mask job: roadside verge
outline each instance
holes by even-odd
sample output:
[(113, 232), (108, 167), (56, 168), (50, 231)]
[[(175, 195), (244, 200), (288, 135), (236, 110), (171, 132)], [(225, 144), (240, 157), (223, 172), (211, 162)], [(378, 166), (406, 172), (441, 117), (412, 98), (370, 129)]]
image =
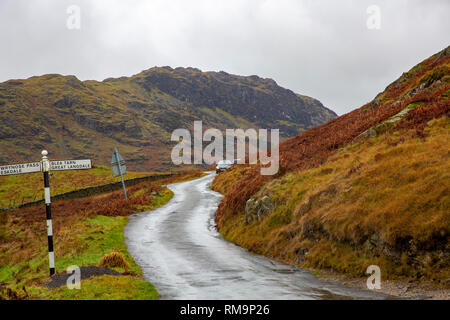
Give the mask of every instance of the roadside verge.
[(4, 299), (157, 299), (157, 293), (153, 286), (142, 278), (142, 271), (128, 253), (124, 241), (124, 228), (128, 221), (128, 216), (135, 213), (155, 209), (167, 203), (172, 197), (172, 192), (164, 185), (197, 177), (202, 175), (202, 171), (192, 171), (156, 181), (147, 181), (128, 188), (129, 202), (125, 201), (120, 190), (95, 196), (55, 201), (52, 205), (54, 220), (55, 257), (57, 273), (65, 273), (68, 266), (97, 266), (104, 256), (116, 252), (122, 256), (128, 267), (113, 266), (109, 268), (124, 275), (119, 277), (107, 275), (81, 281), (81, 290), (70, 290), (65, 286), (55, 289), (49, 289), (44, 285), (48, 280), (48, 270), (46, 240), (45, 217), (41, 206), (32, 206), (1, 213), (0, 234), (0, 295)]

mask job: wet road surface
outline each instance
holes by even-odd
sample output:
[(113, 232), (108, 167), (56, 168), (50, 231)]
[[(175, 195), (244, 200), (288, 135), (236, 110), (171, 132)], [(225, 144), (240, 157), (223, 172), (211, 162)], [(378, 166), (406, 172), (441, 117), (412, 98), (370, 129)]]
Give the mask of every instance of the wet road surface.
[(210, 190), (209, 186), (215, 174), (211, 174), (200, 179), (167, 186), (175, 193), (173, 199), (166, 205), (156, 210), (133, 215), (125, 230), (126, 242), (130, 253), (143, 271), (144, 277), (156, 287), (162, 299), (327, 299), (384, 299), (385, 295), (366, 290), (350, 288), (337, 284), (316, 279), (310, 272), (274, 261), (261, 256), (253, 255), (246, 250), (224, 240), (215, 228), (214, 213), (222, 196)]

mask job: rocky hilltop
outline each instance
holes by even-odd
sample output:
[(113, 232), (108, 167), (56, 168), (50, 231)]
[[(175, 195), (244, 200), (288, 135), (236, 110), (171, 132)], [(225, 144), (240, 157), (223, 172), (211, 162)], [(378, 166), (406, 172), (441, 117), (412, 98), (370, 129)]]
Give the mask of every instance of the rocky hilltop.
[(80, 81), (76, 77), (52, 74), (21, 80), (11, 80), (0, 84), (0, 164), (39, 160), (39, 150), (47, 148), (53, 158), (92, 158), (96, 163), (109, 164), (112, 147), (118, 147), (128, 161), (131, 168), (145, 170), (166, 170), (171, 167), (170, 154), (170, 135), (175, 128), (186, 128), (192, 130), (194, 120), (202, 120), (205, 128), (280, 128), (281, 138), (289, 138), (309, 128), (322, 124), (337, 116), (334, 112), (324, 107), (318, 100), (297, 94), (280, 86), (273, 80), (252, 76), (244, 77), (221, 72), (205, 72), (192, 68), (154, 67), (131, 77), (109, 78), (103, 81)]

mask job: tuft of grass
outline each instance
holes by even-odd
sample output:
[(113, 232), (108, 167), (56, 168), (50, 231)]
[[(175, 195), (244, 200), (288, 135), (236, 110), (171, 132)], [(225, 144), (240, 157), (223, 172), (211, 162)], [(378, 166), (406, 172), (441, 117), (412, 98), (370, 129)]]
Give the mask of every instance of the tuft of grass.
[(130, 266), (122, 254), (117, 252), (112, 252), (109, 254), (107, 254), (102, 257), (98, 265), (98, 267), (109, 268), (121, 268), (125, 270), (127, 272)]

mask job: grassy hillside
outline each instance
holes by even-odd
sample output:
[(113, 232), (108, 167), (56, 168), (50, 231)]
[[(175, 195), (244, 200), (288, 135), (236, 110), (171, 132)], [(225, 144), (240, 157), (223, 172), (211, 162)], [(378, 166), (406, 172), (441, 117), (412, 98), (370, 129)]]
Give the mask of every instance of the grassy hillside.
[[(333, 155), (322, 165), (313, 169), (288, 173), (264, 185), (253, 197), (259, 199), (267, 195), (276, 205), (276, 210), (260, 223), (246, 225), (243, 215), (235, 215), (224, 223), (221, 231), (230, 240), (255, 252), (277, 258), (306, 267), (329, 268), (356, 276), (363, 276), (367, 267), (372, 264), (380, 265), (385, 278), (412, 277), (446, 281), (450, 276), (449, 260), (447, 244), (450, 227), (450, 165), (448, 149), (450, 122), (448, 116), (431, 122), (425, 130), (426, 138), (417, 137), (414, 131), (406, 132), (402, 130), (382, 134), (364, 141), (350, 144)], [(221, 175), (214, 181), (213, 189), (225, 191), (230, 189), (231, 182), (249, 168), (239, 167), (226, 174)]]
[(124, 77), (102, 81), (80, 81), (76, 77), (52, 74), (21, 80), (11, 80), (0, 84), (0, 165), (30, 160), (43, 149), (48, 149), (53, 158), (90, 158), (100, 164), (109, 164), (113, 148), (118, 147), (131, 169), (143, 171), (164, 171), (171, 167), (170, 150), (174, 144), (170, 141), (172, 130), (179, 128), (192, 129), (194, 120), (202, 120), (205, 127), (214, 127), (222, 130), (226, 128), (279, 128), (283, 138), (291, 137), (308, 128), (325, 122), (337, 116), (316, 100), (296, 94), (289, 90), (279, 87), (272, 79), (263, 79), (256, 76), (245, 77), (228, 74), (224, 72), (202, 72), (198, 69), (162, 67), (146, 70), (132, 77)]
[[(403, 278), (429, 280), (448, 287), (450, 251), (448, 246), (450, 233), (450, 162), (448, 149), (450, 144), (449, 100), (450, 86), (450, 47), (419, 64), (390, 85), (371, 102), (350, 113), (335, 119), (324, 125), (306, 131), (280, 145), (280, 173), (275, 176), (260, 176), (258, 167), (237, 167), (217, 177), (213, 183), (213, 189), (223, 192), (225, 196), (215, 216), (221, 233), (228, 239), (253, 251), (307, 267), (329, 268), (355, 276), (362, 276), (370, 263), (380, 265), (383, 279)], [(246, 201), (251, 198), (260, 200), (267, 195), (277, 208), (263, 220), (247, 224), (244, 217)]]
[[(37, 201), (43, 199), (43, 178), (42, 173), (33, 173), (29, 174), (4, 176), (0, 176), (0, 208), (5, 208), (14, 207), (29, 202)], [(102, 185), (120, 181), (120, 177), (114, 177), (110, 167), (96, 165), (92, 169), (86, 170), (56, 171), (52, 172), (51, 181), (51, 194), (52, 196), (84, 188)], [(151, 175), (156, 173), (134, 172), (129, 172), (123, 176), (125, 180)]]

